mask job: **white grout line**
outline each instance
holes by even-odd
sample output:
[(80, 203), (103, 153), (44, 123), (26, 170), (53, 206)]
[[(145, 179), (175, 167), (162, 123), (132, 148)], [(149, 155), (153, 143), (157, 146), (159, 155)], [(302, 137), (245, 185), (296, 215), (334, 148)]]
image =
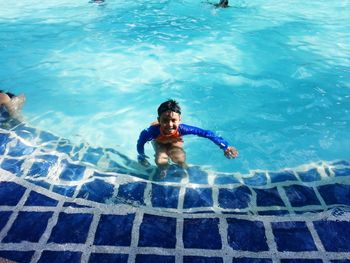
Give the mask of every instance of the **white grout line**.
[(146, 184), (146, 188), (145, 186), (144, 194), (143, 198), (145, 206), (148, 207), (152, 207), (151, 196), (152, 198), (152, 184), (153, 183), (149, 182), (147, 183)]
[(183, 258), (182, 256), (184, 252), (183, 233), (184, 218), (177, 218), (176, 221), (176, 240), (175, 259), (175, 263), (182, 263)]
[(273, 262), (277, 262), (279, 261), (277, 257), (276, 256), (278, 253), (277, 247), (272, 230), (271, 224), (272, 223), (267, 221), (263, 220), (265, 221), (260, 221), (263, 223), (265, 230), (265, 234), (266, 240)]
[(229, 256), (230, 252), (233, 249), (229, 246), (228, 239), (228, 226), (227, 219), (225, 218), (219, 218), (219, 233), (221, 237), (222, 248), (223, 252), (222, 254), (223, 258), (223, 263), (231, 263), (232, 261), (231, 256)]
[[(272, 258), (274, 261), (282, 258), (285, 259), (310, 259), (329, 258), (329, 260), (339, 260), (350, 259), (350, 254), (347, 252), (323, 252), (317, 251), (289, 252), (278, 252), (274, 253), (270, 251), (263, 251), (257, 252), (243, 251), (228, 249), (226, 251), (209, 249), (184, 249), (182, 253), (178, 253), (180, 257), (187, 256), (197, 256), (216, 257), (233, 258), (231, 257), (240, 258), (244, 257), (257, 258)], [(116, 254), (124, 253), (122, 254), (129, 254), (129, 258), (128, 262), (135, 262), (136, 254), (170, 255), (176, 255), (177, 251), (174, 249), (155, 247), (138, 247), (136, 252), (133, 247), (111, 246), (98, 246), (92, 245), (89, 252), (99, 253)], [(21, 251), (36, 250), (43, 249), (38, 243), (24, 242), (21, 243), (10, 243), (0, 244), (0, 251), (9, 250)], [(45, 250), (62, 251), (83, 252), (86, 248), (86, 244), (74, 244), (76, 243), (62, 244), (50, 243), (45, 246)]]
[(99, 212), (94, 212), (93, 215), (93, 219), (90, 226), (86, 242), (85, 243), (86, 248), (83, 251), (83, 253), (81, 258), (81, 262), (88, 262), (91, 252), (91, 248), (93, 245), (94, 240), (96, 232), (101, 215)]
[(277, 186), (277, 190), (281, 198), (285, 205), (286, 210), (287, 209), (290, 214), (294, 214), (294, 212), (293, 208), (285, 191), (283, 187), (279, 186)]
[(184, 205), (184, 201), (185, 197), (186, 189), (184, 186), (181, 186), (179, 190), (178, 203), (178, 205), (177, 210), (179, 211), (183, 210)]
[(140, 226), (142, 222), (143, 216), (144, 214), (141, 212), (138, 213), (136, 213), (135, 216), (134, 222), (132, 228), (131, 241), (129, 255), (128, 259), (128, 263), (132, 263), (135, 262), (136, 256), (137, 252), (138, 254), (141, 248), (138, 247), (139, 237)]

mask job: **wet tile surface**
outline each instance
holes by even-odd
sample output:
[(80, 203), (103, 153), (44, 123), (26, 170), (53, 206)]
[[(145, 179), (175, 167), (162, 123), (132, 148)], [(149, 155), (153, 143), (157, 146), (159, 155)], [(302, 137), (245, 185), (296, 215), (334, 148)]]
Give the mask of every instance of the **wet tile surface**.
[[(350, 205), (349, 162), (341, 161), (307, 169), (276, 171), (253, 171), (249, 175), (227, 174), (209, 174), (198, 167), (192, 167), (187, 171), (173, 167), (166, 179), (153, 182), (148, 180), (152, 169), (139, 176), (133, 171), (130, 175), (96, 171), (78, 161), (93, 165), (103, 160), (105, 151), (118, 155), (117, 151), (88, 147), (84, 145), (73, 146), (68, 141), (43, 132), (38, 133), (26, 126), (19, 126), (15, 132), (24, 137), (46, 142), (60, 152), (60, 157), (32, 146), (26, 145), (25, 141), (17, 141), (15, 136), (0, 132), (0, 155), (4, 155), (0, 161), (0, 171), (15, 173), (11, 176), (0, 174), (0, 256), (17, 262), (143, 262), (246, 263), (298, 262), (315, 263), (321, 262), (350, 263), (350, 218), (348, 209)], [(111, 161), (106, 166), (123, 171), (123, 165)], [(58, 170), (56, 182), (51, 176)], [(133, 163), (125, 159), (125, 163)]]

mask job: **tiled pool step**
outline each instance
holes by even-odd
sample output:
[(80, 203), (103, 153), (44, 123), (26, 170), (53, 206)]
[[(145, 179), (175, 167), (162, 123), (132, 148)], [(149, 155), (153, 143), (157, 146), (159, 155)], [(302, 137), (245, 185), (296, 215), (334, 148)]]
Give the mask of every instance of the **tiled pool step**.
[[(96, 202), (114, 204), (125, 203), (135, 206), (141, 206), (163, 211), (186, 213), (210, 212), (215, 213), (267, 215), (300, 214), (300, 213), (325, 211), (341, 205), (350, 206), (350, 164), (346, 161), (342, 161), (331, 163), (322, 162), (277, 172), (263, 171), (253, 171), (248, 175), (234, 173), (230, 174), (207, 172), (197, 167), (191, 167), (185, 171), (175, 167), (170, 175), (164, 179), (155, 181), (152, 172), (138, 174), (140, 167), (128, 160), (129, 166), (117, 163), (120, 168), (124, 166), (122, 174), (115, 163), (116, 172), (101, 172), (98, 166), (86, 162), (73, 160), (69, 153), (59, 152), (57, 148), (51, 149), (47, 145), (61, 140), (52, 140), (53, 135), (42, 136), (42, 132), (28, 140), (21, 137), (30, 128), (20, 125), (12, 131), (0, 130), (0, 171), (5, 170), (56, 193), (69, 197), (85, 199)], [(87, 148), (82, 156), (89, 160), (94, 159), (86, 157), (86, 152), (93, 153), (100, 152), (104, 154), (112, 152), (101, 149), (94, 151)], [(41, 141), (43, 137), (51, 139)], [(32, 135), (38, 131), (33, 130)]]
[(0, 257), (21, 262), (172, 262), (244, 262), (337, 262), (341, 263), (350, 261), (350, 226), (349, 207), (339, 208), (324, 212), (295, 215), (273, 216), (218, 214), (202, 213), (198, 214), (174, 213), (159, 211), (145, 207), (137, 207), (121, 204), (112, 206), (78, 198), (66, 197), (31, 183), (4, 171), (0, 178)]

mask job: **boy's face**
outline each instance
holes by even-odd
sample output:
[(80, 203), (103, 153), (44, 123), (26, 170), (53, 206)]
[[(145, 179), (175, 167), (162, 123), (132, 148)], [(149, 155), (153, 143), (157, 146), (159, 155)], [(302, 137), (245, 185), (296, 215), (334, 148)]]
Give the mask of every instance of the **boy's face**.
[(164, 134), (167, 135), (174, 133), (178, 128), (181, 119), (179, 114), (175, 112), (171, 111), (165, 111), (167, 112), (163, 112), (158, 118), (159, 123)]

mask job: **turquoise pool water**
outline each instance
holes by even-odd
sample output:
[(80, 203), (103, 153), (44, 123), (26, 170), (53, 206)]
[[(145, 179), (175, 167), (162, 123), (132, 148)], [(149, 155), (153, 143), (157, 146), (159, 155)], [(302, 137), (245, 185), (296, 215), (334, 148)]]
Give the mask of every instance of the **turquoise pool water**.
[[(322, 1), (231, 1), (231, 8), (216, 9), (206, 1), (107, 1), (103, 4), (61, 0), (48, 3), (27, 0), (14, 3), (0, 2), (0, 87), (14, 93), (26, 93), (27, 101), (23, 113), (25, 121), (31, 126), (45, 130), (76, 143), (83, 142), (96, 147), (113, 148), (136, 160), (135, 145), (139, 132), (156, 118), (156, 110), (159, 104), (168, 98), (177, 98), (183, 109), (183, 122), (213, 130), (227, 139), (241, 152), (239, 158), (233, 161), (226, 160), (213, 143), (194, 137), (185, 138), (189, 163), (224, 172), (243, 172), (254, 169), (276, 170), (322, 160), (347, 159), (350, 155), (349, 125), (350, 51), (350, 4), (348, 0)], [(152, 156), (152, 148), (147, 147), (147, 153)]]

